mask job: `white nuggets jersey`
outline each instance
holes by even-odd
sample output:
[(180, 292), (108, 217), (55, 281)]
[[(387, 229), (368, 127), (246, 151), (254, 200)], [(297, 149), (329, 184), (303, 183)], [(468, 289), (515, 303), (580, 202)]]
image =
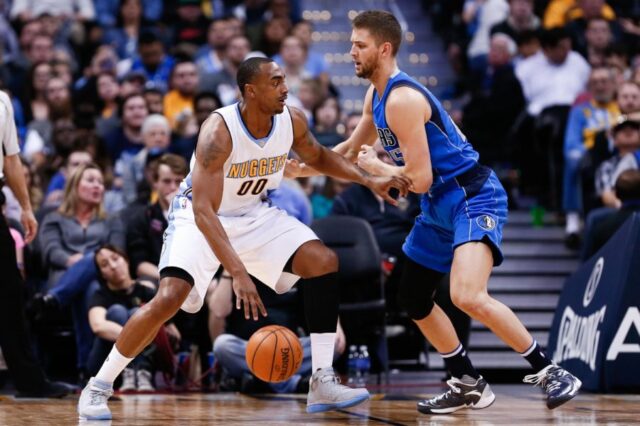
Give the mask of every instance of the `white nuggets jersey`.
[[(271, 131), (266, 137), (259, 139), (254, 138), (245, 125), (240, 113), (240, 104), (236, 103), (219, 109), (214, 112), (221, 115), (230, 133), (232, 144), (232, 151), (223, 168), (224, 176), (224, 183), (222, 199), (217, 214), (221, 216), (240, 216), (250, 211), (265, 200), (267, 191), (277, 188), (282, 180), (285, 163), (293, 142), (293, 129), (292, 120), (288, 108), (284, 109), (283, 113), (273, 116)], [(191, 198), (192, 185), (191, 172), (181, 184), (180, 193)]]

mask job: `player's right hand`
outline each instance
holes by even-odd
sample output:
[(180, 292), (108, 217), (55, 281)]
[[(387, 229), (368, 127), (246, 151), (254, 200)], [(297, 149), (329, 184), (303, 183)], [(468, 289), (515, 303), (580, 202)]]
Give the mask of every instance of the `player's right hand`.
[(267, 312), (258, 293), (255, 285), (247, 273), (246, 272), (233, 277), (233, 289), (236, 296), (236, 309), (244, 308), (245, 319), (249, 319), (252, 317), (256, 322), (259, 318), (259, 313), (266, 318)]
[(302, 169), (301, 164), (298, 160), (294, 159), (287, 159), (284, 171), (284, 178), (294, 179), (300, 177)]

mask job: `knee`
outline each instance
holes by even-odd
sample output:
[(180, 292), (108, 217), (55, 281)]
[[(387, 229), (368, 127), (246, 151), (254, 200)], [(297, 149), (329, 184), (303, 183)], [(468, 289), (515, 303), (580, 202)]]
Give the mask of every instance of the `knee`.
[(154, 315), (167, 319), (173, 316), (180, 308), (184, 300), (184, 299), (181, 295), (166, 291), (164, 292), (158, 292), (147, 306), (153, 311)]
[(324, 246), (322, 250), (318, 250), (309, 255), (308, 261), (304, 262), (303, 270), (298, 274), (303, 278), (312, 278), (336, 272), (338, 271), (339, 261), (337, 254), (332, 250)]
[(435, 305), (433, 298), (433, 293), (429, 294), (424, 287), (411, 289), (412, 288), (401, 288), (398, 297), (398, 301), (400, 306), (412, 320), (417, 321), (421, 320), (430, 315)]
[(114, 304), (107, 309), (106, 319), (109, 321), (115, 322), (121, 325), (124, 325), (129, 317), (127, 308), (122, 305), (118, 304)]
[(451, 299), (454, 305), (473, 318), (480, 318), (484, 317), (490, 298), (486, 292), (469, 292), (451, 291)]
[(213, 351), (215, 359), (219, 361), (220, 363), (224, 363), (228, 355), (233, 344), (238, 338), (230, 334), (220, 334), (215, 340), (213, 346)]

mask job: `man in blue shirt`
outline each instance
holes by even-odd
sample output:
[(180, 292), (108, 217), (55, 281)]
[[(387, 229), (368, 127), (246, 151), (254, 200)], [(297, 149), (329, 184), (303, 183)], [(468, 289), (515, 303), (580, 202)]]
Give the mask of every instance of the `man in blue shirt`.
[[(418, 411), (428, 414), (445, 414), (464, 408), (481, 409), (493, 404), (495, 396), (486, 382), (473, 367), (447, 315), (433, 300), (436, 287), (443, 275), (450, 271), (450, 292), (454, 304), (471, 317), (484, 324), (506, 343), (525, 358), (538, 373), (525, 377), (525, 382), (542, 385), (546, 393), (548, 409), (555, 408), (574, 397), (581, 385), (580, 381), (565, 370), (553, 364), (530, 334), (511, 310), (488, 294), (487, 286), (492, 267), (501, 264), (503, 257), (500, 248), (502, 229), (507, 217), (507, 195), (493, 171), (478, 163), (478, 155), (437, 99), (422, 85), (397, 68), (396, 57), (402, 37), (400, 25), (391, 13), (380, 11), (365, 11), (352, 20), (351, 52), (357, 77), (369, 79), (372, 84), (365, 97), (363, 116), (350, 138), (334, 149), (374, 175), (406, 177), (413, 183), (409, 190), (421, 194), (421, 211), (402, 248), (408, 258), (399, 291), (401, 303), (421, 331), (442, 356), (453, 377), (447, 382), (451, 389), (442, 395), (418, 402)], [(382, 163), (371, 146), (379, 140), (396, 165)], [(303, 172), (293, 162), (290, 174)]]

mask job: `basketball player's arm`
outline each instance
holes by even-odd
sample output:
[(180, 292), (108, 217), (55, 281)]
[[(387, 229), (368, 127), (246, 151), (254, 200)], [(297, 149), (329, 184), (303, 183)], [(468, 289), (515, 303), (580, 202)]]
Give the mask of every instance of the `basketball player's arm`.
[(217, 114), (213, 114), (202, 126), (196, 149), (196, 159), (192, 175), (192, 191), (193, 208), (196, 225), (205, 237), (212, 250), (225, 269), (233, 277), (233, 288), (237, 297), (237, 309), (244, 305), (245, 318), (258, 320), (258, 312), (266, 316), (266, 311), (254, 284), (239, 257), (233, 248), (217, 214), (222, 198), (224, 178), (223, 167), (232, 150), (232, 141), (223, 119)]
[[(373, 86), (370, 87), (365, 96), (363, 113), (362, 117), (351, 136), (346, 140), (332, 148), (332, 151), (341, 155), (351, 162), (356, 163), (362, 145), (373, 145), (377, 139), (377, 132), (374, 124), (372, 110), (371, 110), (373, 91)], [(304, 163), (300, 164), (295, 160), (289, 160), (287, 163), (287, 177), (295, 178), (296, 177), (306, 177), (320, 175), (321, 173)]]
[(397, 188), (402, 196), (406, 195), (409, 184), (407, 180), (401, 177), (392, 177), (382, 178), (370, 175), (342, 156), (326, 148), (319, 144), (308, 128), (306, 117), (303, 112), (294, 108), (290, 108), (293, 124), (294, 139), (293, 144), (293, 149), (307, 165), (326, 175), (351, 181), (368, 187), (392, 205), (397, 205), (397, 201), (390, 196), (388, 192), (392, 188)]
[(371, 147), (362, 145), (357, 164), (372, 174), (382, 176), (402, 176), (410, 180), (412, 184), (410, 190), (417, 193), (424, 193), (428, 191), (432, 183), (433, 177), (428, 143), (424, 124), (431, 118), (431, 107), (422, 94), (409, 87), (398, 87), (390, 93), (387, 101), (385, 113), (387, 123), (397, 139), (404, 161), (405, 165), (401, 167), (387, 164), (379, 160)]

